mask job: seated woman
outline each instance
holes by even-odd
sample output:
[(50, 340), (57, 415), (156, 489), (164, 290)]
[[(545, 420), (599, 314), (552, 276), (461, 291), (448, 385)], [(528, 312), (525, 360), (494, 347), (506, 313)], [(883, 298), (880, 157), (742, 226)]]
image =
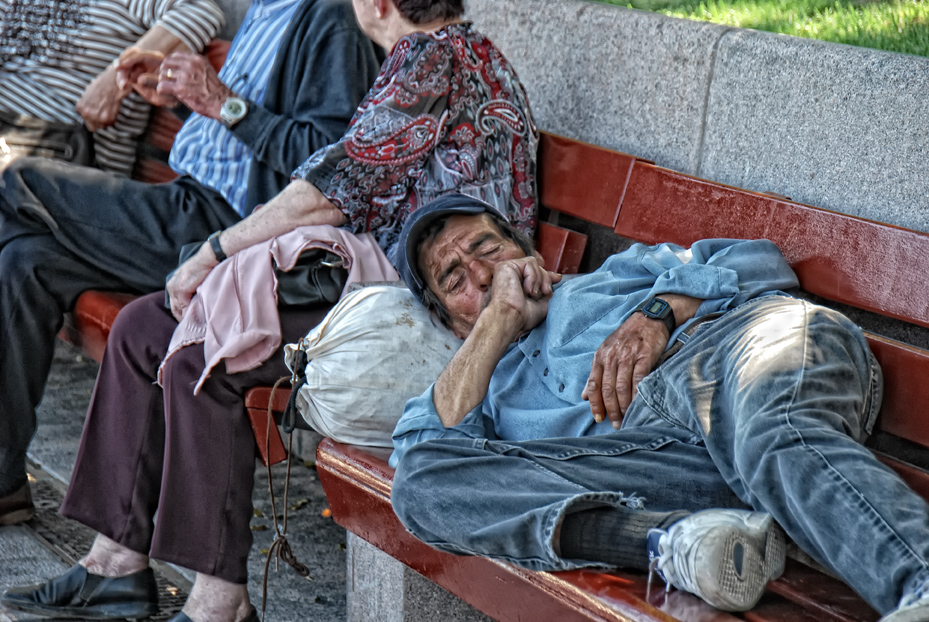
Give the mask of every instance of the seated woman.
[[(236, 225), (216, 235), (176, 271), (168, 283), (171, 311), (165, 310), (163, 293), (143, 297), (125, 308), (114, 324), (92, 399), (71, 484), (60, 512), (100, 533), (86, 557), (64, 575), (37, 586), (9, 590), (1, 600), (7, 607), (61, 617), (143, 617), (157, 611), (157, 598), (149, 556), (189, 568), (198, 573), (186, 605), (172, 622), (258, 620), (246, 588), (256, 446), (243, 404), (244, 390), (287, 375), (280, 350), (258, 368), (233, 374), (219, 364), (194, 395), (192, 390), (206, 363), (202, 343), (181, 348), (163, 363), (160, 386), (154, 383), (172, 337), (197, 288), (222, 259), (304, 225), (345, 225), (356, 233), (369, 232), (390, 258), (403, 223), (411, 211), (440, 195), (455, 190), (490, 202), (521, 231), (531, 234), (535, 224), (535, 151), (538, 139), (523, 89), (510, 65), (492, 43), (461, 18), (462, 0), (353, 0), (359, 23), (372, 39), (392, 52), (342, 140), (316, 153), (294, 173), (293, 182), (275, 198)], [(326, 314), (326, 308), (280, 307), (281, 333), (285, 341), (297, 341)]]

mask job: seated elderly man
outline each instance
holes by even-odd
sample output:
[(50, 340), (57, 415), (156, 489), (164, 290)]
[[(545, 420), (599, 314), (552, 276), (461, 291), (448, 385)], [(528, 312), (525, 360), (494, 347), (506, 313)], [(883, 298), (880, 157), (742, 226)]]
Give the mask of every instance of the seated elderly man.
[(145, 0), (138, 2), (100, 2), (96, 0), (0, 0), (0, 121), (0, 169), (14, 156), (36, 154), (82, 164), (95, 164), (103, 169), (129, 176), (135, 161), (137, 140), (148, 124), (149, 106), (118, 73), (118, 59), (124, 54), (139, 50), (166, 55), (176, 51), (198, 52), (216, 35), (223, 23), (222, 10), (211, 0)]
[(540, 267), (538, 257), (490, 208), (468, 198), (450, 197), (414, 214), (404, 227), (400, 270), (411, 289), (466, 341), (434, 385), (409, 403), (394, 433), (392, 505), (405, 526), (421, 540), (450, 553), (485, 555), (536, 570), (625, 567), (656, 570), (667, 582), (728, 610), (749, 610), (784, 565), (784, 540), (775, 520), (795, 542), (851, 585), (890, 622), (929, 620), (929, 507), (860, 443), (870, 430), (879, 407), (882, 375), (859, 329), (840, 313), (787, 295), (798, 282), (776, 247), (768, 241), (704, 240), (687, 249), (668, 244), (649, 247), (638, 244), (610, 258), (595, 272), (566, 281)]
[[(294, 179), (280, 194), (239, 223), (215, 235), (175, 272), (168, 284), (171, 310), (165, 308), (164, 292), (144, 296), (123, 309), (113, 326), (90, 407), (73, 476), (61, 512), (99, 532), (90, 552), (66, 574), (39, 586), (8, 590), (2, 601), (6, 606), (47, 615), (89, 617), (145, 617), (158, 609), (149, 556), (196, 570), (198, 574), (186, 605), (173, 622), (234, 622), (257, 619), (246, 588), (256, 444), (244, 409), (244, 392), (252, 386), (272, 383), (287, 373), (279, 345), (269, 360), (232, 373), (228, 360), (205, 375), (205, 344), (186, 345), (165, 358), (179, 320), (206, 300), (202, 292), (191, 307), (194, 291), (227, 255), (231, 256), (215, 274), (248, 273), (253, 264), (235, 256), (271, 239), (280, 244), (309, 225), (346, 225), (371, 242), (375, 263), (387, 265), (407, 215), (436, 196), (456, 189), (487, 198), (522, 232), (531, 233), (535, 223), (535, 150), (538, 138), (523, 89), (511, 66), (490, 41), (461, 18), (461, 0), (355, 0), (354, 6), (360, 26), (375, 41), (392, 52), (341, 141), (320, 150), (295, 172)], [(325, 315), (325, 306), (282, 306), (278, 330), (286, 341), (297, 341)], [(232, 304), (225, 298), (218, 309), (223, 313)], [(232, 333), (245, 332), (238, 323)]]

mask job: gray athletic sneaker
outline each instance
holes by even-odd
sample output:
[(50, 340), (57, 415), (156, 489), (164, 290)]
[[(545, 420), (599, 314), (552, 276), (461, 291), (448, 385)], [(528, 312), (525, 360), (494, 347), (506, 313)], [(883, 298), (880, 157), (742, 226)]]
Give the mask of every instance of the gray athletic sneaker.
[(769, 513), (740, 510), (718, 509), (697, 512), (679, 521), (666, 530), (654, 529), (648, 531), (648, 550), (651, 570), (675, 588), (695, 594), (714, 607), (728, 611), (745, 611), (751, 609), (761, 597), (768, 582), (783, 574), (786, 556), (786, 538)]
[(900, 602), (898, 608), (881, 618), (879, 622), (929, 622), (929, 583), (922, 585), (919, 589), (914, 592), (903, 597)]

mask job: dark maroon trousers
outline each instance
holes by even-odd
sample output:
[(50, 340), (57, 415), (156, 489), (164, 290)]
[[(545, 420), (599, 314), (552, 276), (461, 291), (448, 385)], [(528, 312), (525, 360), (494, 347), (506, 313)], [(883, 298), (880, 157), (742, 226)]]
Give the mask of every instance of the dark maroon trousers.
[[(250, 387), (273, 384), (279, 377), (291, 375), (284, 364), (282, 349), (256, 370), (229, 375), (221, 362), (195, 397), (192, 391), (205, 365), (202, 345), (185, 346), (170, 358), (163, 371), (163, 389), (154, 382), (177, 322), (165, 307), (163, 292), (142, 297), (124, 308), (114, 322), (91, 401), (71, 482), (60, 512), (135, 551), (235, 583), (247, 583), (247, 556), (253, 539), (249, 528), (257, 446), (244, 407), (244, 394)], [(298, 341), (323, 318), (328, 309), (281, 308), (283, 344)]]

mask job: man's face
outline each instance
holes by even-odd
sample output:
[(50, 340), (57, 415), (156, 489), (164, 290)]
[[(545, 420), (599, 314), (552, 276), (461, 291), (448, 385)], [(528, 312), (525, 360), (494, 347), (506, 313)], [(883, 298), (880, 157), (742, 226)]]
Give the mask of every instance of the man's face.
[(444, 227), (433, 239), (423, 244), (419, 259), (426, 286), (437, 295), (448, 311), (452, 319), (452, 329), (458, 337), (465, 338), (469, 334), (482, 310), (486, 307), (490, 300), (495, 265), (502, 261), (526, 257), (525, 253), (516, 243), (502, 235), (488, 214), (474, 215), (458, 215), (448, 218)]

